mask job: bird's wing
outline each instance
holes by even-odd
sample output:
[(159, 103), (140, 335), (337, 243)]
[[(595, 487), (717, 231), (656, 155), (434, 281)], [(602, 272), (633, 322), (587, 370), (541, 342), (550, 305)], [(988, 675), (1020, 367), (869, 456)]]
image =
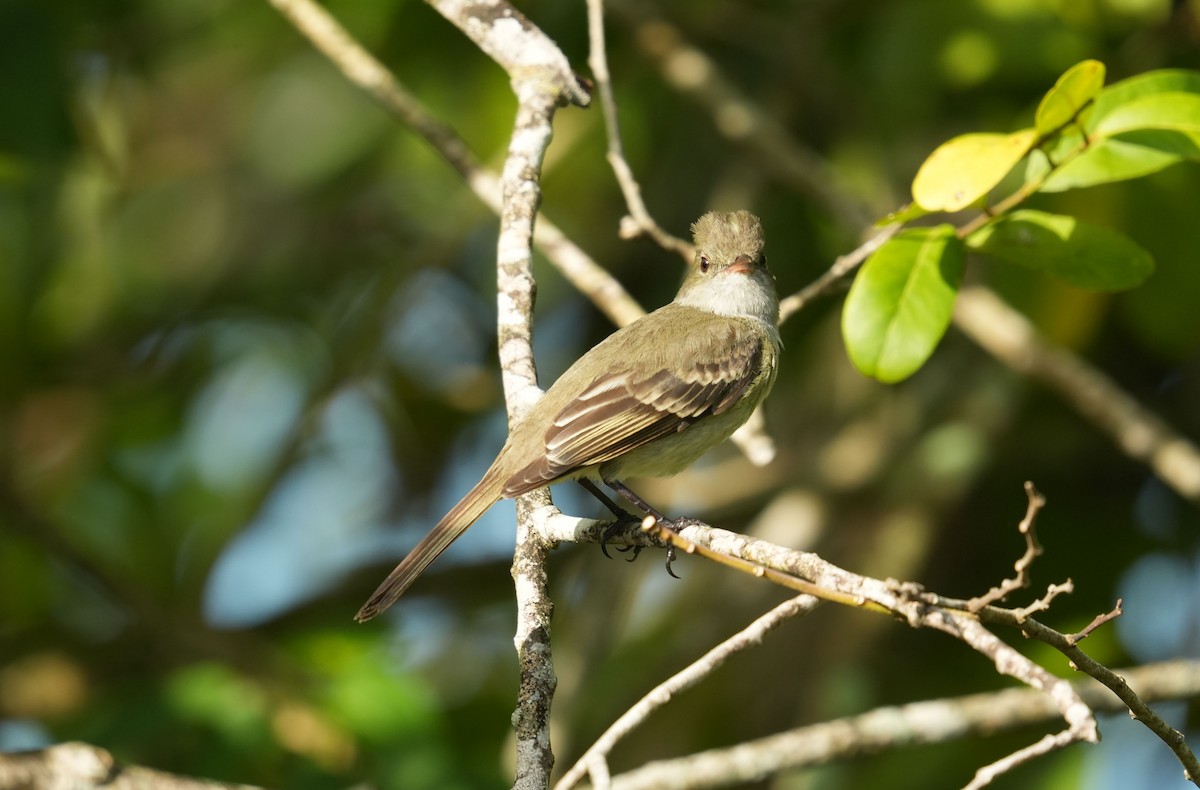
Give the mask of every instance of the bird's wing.
[(508, 479), (503, 488), (503, 496), (511, 497), (539, 488), (574, 471), (606, 462), (663, 436), (685, 429), (698, 418), (722, 413), (739, 401), (746, 388), (760, 375), (764, 363), (762, 339), (754, 333), (729, 329), (727, 333), (714, 333), (704, 348), (689, 347), (687, 356), (697, 361), (687, 369), (677, 370), (666, 367), (637, 375), (626, 369), (599, 376), (557, 414), (544, 436), (545, 454)]

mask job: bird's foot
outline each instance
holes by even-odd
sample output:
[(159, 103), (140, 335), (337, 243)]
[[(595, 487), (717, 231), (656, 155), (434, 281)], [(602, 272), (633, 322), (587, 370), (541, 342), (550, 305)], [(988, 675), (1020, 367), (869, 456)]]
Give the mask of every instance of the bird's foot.
[[(600, 545), (602, 552), (606, 558), (612, 559), (607, 547), (607, 542), (626, 530), (632, 524), (640, 524), (642, 519), (626, 512), (620, 512), (612, 525), (605, 529), (600, 538)], [(621, 552), (634, 551), (627, 561), (631, 562), (635, 560), (644, 547), (636, 545), (628, 545), (616, 549)]]
[[(686, 517), (672, 519), (660, 519), (658, 523), (662, 527), (667, 529), (674, 533), (678, 533), (683, 529), (689, 526), (702, 525), (702, 521)], [(666, 569), (669, 575), (677, 579), (681, 578), (672, 570), (672, 564), (677, 558), (676, 550), (674, 544), (668, 544), (667, 550)]]

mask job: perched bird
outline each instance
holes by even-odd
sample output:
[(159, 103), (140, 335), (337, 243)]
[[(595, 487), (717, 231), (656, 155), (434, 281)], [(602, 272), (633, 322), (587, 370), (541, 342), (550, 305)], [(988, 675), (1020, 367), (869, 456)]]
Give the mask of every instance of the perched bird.
[(777, 326), (779, 308), (774, 279), (767, 269), (760, 219), (744, 210), (730, 213), (707, 213), (692, 225), (696, 252), (674, 301), (611, 334), (576, 361), (549, 389), (522, 420), (511, 428), (507, 441), (481, 480), (449, 511), (388, 576), (355, 616), (361, 622), (372, 618), (396, 601), (428, 565), (500, 498), (510, 498), (565, 480), (577, 480), (611, 505), (594, 484), (603, 482), (644, 509), (649, 508), (621, 482), (630, 478), (671, 476), (681, 471), (740, 427), (767, 395), (775, 380), (781, 344)]

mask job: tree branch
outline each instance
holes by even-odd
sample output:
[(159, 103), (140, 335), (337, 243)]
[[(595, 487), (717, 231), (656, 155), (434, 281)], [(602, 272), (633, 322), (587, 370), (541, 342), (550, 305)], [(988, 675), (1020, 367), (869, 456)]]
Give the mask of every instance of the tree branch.
[(81, 742), (66, 742), (42, 749), (8, 754), (0, 753), (0, 788), (70, 788), (81, 790), (100, 788), (107, 790), (144, 790), (149, 787), (158, 790), (257, 790), (254, 786), (219, 782), (180, 776), (140, 766), (130, 766), (119, 764), (107, 750)]
[(854, 250), (837, 258), (832, 266), (818, 278), (797, 292), (781, 300), (780, 307), (780, 324), (785, 321), (812, 301), (830, 292), (877, 250), (881, 246), (901, 229), (900, 224), (892, 224), (878, 231)]
[[(1059, 716), (1056, 708), (1045, 695), (1030, 689), (1015, 689), (878, 708), (867, 713), (806, 726), (734, 746), (651, 763), (612, 778), (612, 790), (677, 790), (721, 787), (761, 781), (782, 772), (853, 759), (897, 747), (944, 743), (1050, 723)], [(1173, 661), (1120, 671), (1143, 690), (1144, 699), (1152, 702), (1200, 697), (1200, 661)], [(1117, 712), (1123, 709), (1121, 702), (1090, 679), (1071, 684), (1086, 704), (1101, 712)]]
[[(997, 638), (984, 624), (1001, 624), (1018, 629), (1026, 636), (1041, 640), (1068, 656), (1074, 669), (1082, 670), (1111, 688), (1127, 705), (1132, 715), (1162, 739), (1175, 753), (1192, 782), (1200, 775), (1200, 766), (1181, 733), (1168, 725), (1118, 676), (1078, 649), (1078, 642), (1100, 624), (1120, 615), (1120, 606), (1097, 619), (1080, 634), (1067, 635), (1045, 626), (1028, 615), (1036, 607), (1005, 609), (983, 603), (983, 598), (964, 601), (925, 592), (919, 585), (872, 579), (845, 571), (808, 552), (798, 552), (692, 521), (680, 532), (646, 519), (643, 525), (686, 553), (697, 553), (787, 587), (828, 600), (894, 614), (915, 627), (938, 629), (968, 644), (993, 662), (997, 670), (1047, 694), (1068, 724), (1067, 730), (1044, 739), (980, 770), (970, 786), (981, 787), (1001, 772), (1076, 741), (1099, 742), (1099, 734), (1093, 712), (1068, 685)], [(1019, 528), (1036, 548), (1036, 538), (1030, 536), (1034, 517), (1045, 502), (1031, 485), (1026, 485), (1029, 505)], [(1038, 553), (1030, 549), (1017, 564), (1019, 572)], [(1052, 588), (1043, 601), (1045, 605), (1064, 588)]]
[(569, 790), (587, 775), (591, 774), (594, 786), (601, 787), (608, 772), (607, 758), (617, 743), (639, 726), (656, 710), (668, 703), (674, 696), (696, 685), (738, 652), (761, 643), (767, 634), (787, 619), (809, 612), (820, 602), (817, 598), (803, 594), (783, 602), (758, 618), (748, 626), (709, 651), (702, 657), (654, 688), (609, 727), (563, 776), (555, 786), (556, 790)]
[(1009, 367), (1054, 389), (1079, 412), (1107, 433), (1126, 454), (1148, 466), (1175, 491), (1192, 502), (1200, 505), (1200, 450), (1190, 441), (1174, 431), (1162, 420), (1139, 403), (1104, 374), (1075, 355), (1046, 341), (1026, 318), (1006, 304), (992, 291), (977, 286), (964, 288), (959, 293), (953, 321), (963, 333)]
[[(519, 105), (501, 177), (502, 200), (497, 255), (498, 341), (504, 388), (510, 423), (518, 422), (540, 398), (532, 349), (532, 318), (535, 290), (531, 264), (534, 225), (541, 199), (540, 170), (552, 136), (552, 121), (558, 106), (570, 103), (585, 106), (589, 100), (557, 46), (521, 14), (501, 0), (431, 0), (431, 4), (500, 64), (508, 74)], [(517, 711), (513, 712), (517, 757), (515, 788), (546, 788), (554, 762), (550, 733), (550, 710), (557, 681), (552, 661), (550, 631), (553, 603), (547, 590), (545, 565), (551, 545), (539, 535), (531, 511), (550, 504), (549, 492), (544, 489), (518, 498), (517, 544), (512, 568), (517, 598), (517, 628), (514, 638), (520, 669)]]
[[(462, 176), (467, 185), (480, 201), (499, 216), (501, 208), (500, 175), (483, 166), (467, 144), (454, 129), (438, 120), (389, 70), (353, 39), (337, 21), (312, 0), (269, 0), (311, 44), (334, 64), (347, 79), (369, 95), (403, 124), (418, 134)], [(535, 241), (572, 285), (586, 296), (618, 326), (627, 325), (645, 312), (629, 295), (621, 284), (562, 233), (558, 227), (542, 216), (535, 229)]]
[(686, 262), (693, 256), (692, 245), (685, 240), (667, 233), (651, 216), (642, 198), (640, 187), (625, 157), (620, 132), (618, 113), (608, 69), (604, 29), (603, 0), (588, 0), (589, 54), (588, 62), (595, 80), (605, 122), (608, 151), (607, 156), (630, 212), (622, 226), (622, 236), (629, 239), (645, 233), (666, 250), (675, 250)]

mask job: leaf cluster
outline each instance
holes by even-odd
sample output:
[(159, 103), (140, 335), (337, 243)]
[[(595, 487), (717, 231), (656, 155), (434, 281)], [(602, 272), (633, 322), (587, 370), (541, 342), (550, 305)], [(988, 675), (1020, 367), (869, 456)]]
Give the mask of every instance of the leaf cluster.
[[(1086, 60), (1068, 69), (1039, 101), (1032, 126), (1010, 133), (968, 133), (940, 145), (923, 163), (912, 182), (913, 203), (881, 221), (909, 223), (935, 213), (979, 212), (965, 224), (906, 228), (880, 247), (865, 263), (848, 295), (841, 328), (850, 358), (860, 371), (887, 383), (909, 378), (929, 359), (947, 329), (971, 252), (1001, 264), (1014, 264), (1052, 275), (1078, 288), (1115, 292), (1138, 286), (1155, 271), (1153, 256), (1125, 234), (1071, 216), (1019, 207), (1034, 194), (1065, 191), (1141, 177), (1177, 163), (1200, 160), (1200, 72), (1168, 69), (1149, 72), (1104, 87), (1105, 65), (1095, 60)], [(1023, 161), (1025, 165), (1019, 185), (998, 201), (992, 198)]]

